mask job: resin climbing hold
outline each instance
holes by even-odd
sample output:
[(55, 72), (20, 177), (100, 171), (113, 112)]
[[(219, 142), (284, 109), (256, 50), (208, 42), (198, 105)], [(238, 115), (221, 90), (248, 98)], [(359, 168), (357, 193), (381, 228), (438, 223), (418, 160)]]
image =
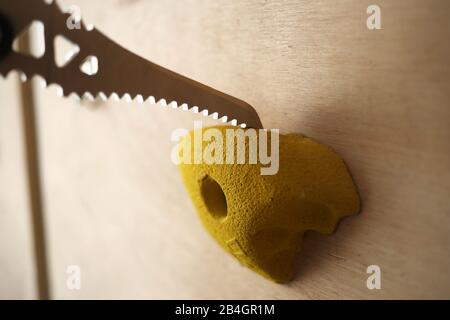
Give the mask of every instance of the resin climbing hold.
[[(226, 159), (227, 147), (225, 139), (227, 130), (237, 130), (245, 135), (250, 129), (242, 130), (235, 127), (223, 126), (193, 130), (180, 141), (178, 151), (180, 159), (185, 159), (179, 165), (184, 183), (202, 222), (208, 231), (223, 248), (234, 256), (244, 265), (271, 280), (282, 283), (290, 281), (295, 273), (295, 258), (301, 246), (304, 231), (311, 230), (326, 234), (334, 232), (340, 219), (359, 212), (359, 198), (353, 181), (342, 159), (332, 149), (299, 134), (278, 135), (277, 141), (273, 140), (274, 135), (264, 132), (268, 139), (268, 145), (273, 146), (279, 141), (279, 148), (270, 152), (279, 152), (279, 167), (275, 175), (262, 175), (261, 168), (265, 166), (259, 162), (250, 164), (248, 153), (243, 164), (235, 163), (213, 163), (209, 161), (193, 161), (205, 158), (201, 153), (206, 150), (216, 159)], [(234, 147), (233, 155), (236, 160), (238, 150), (249, 150), (249, 134), (243, 145), (238, 146), (238, 138), (227, 144)], [(209, 138), (200, 140), (200, 148), (195, 148), (195, 141), (199, 142), (198, 137), (193, 138), (200, 133)], [(212, 143), (220, 142), (218, 132), (222, 133), (222, 147), (211, 148)], [(206, 134), (209, 129), (215, 130), (215, 134)], [(262, 131), (257, 131), (256, 135), (261, 139)]]

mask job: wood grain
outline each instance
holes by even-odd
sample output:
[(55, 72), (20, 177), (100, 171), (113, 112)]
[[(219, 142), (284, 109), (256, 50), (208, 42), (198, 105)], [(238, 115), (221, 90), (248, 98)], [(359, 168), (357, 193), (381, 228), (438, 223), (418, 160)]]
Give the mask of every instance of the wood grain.
[[(448, 1), (377, 1), (382, 11), (382, 31), (366, 29), (366, 9), (373, 1), (205, 1), (110, 1), (107, 6), (103, 1), (62, 1), (79, 4), (84, 18), (122, 45), (150, 60), (244, 100), (255, 106), (266, 128), (279, 128), (284, 132), (301, 132), (334, 148), (345, 159), (359, 188), (363, 206), (361, 215), (344, 220), (334, 236), (307, 235), (298, 263), (298, 277), (289, 285), (273, 284), (242, 267), (218, 247), (202, 228), (182, 185), (177, 169), (170, 161), (171, 131), (180, 127), (191, 128), (198, 115), (154, 107), (123, 103), (81, 104), (56, 98), (52, 89), (39, 92), (39, 116), (44, 192), (48, 222), (53, 295), (58, 298), (266, 298), (303, 299), (334, 298), (450, 298), (450, 148), (450, 65), (450, 26)], [(72, 292), (66, 288), (66, 267), (72, 263), (82, 267), (82, 290)], [(382, 269), (382, 290), (368, 290), (366, 267), (374, 263)]]

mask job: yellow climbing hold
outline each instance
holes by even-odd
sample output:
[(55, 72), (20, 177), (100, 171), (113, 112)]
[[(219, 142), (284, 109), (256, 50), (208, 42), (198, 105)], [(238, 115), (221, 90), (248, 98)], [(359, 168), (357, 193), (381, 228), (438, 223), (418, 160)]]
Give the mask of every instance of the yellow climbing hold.
[[(300, 134), (279, 135), (279, 169), (275, 175), (261, 175), (262, 163), (250, 163), (248, 154), (244, 164), (230, 163), (220, 164), (208, 162), (184, 161), (179, 165), (184, 182), (190, 196), (206, 229), (223, 248), (234, 256), (244, 265), (272, 280), (282, 283), (290, 281), (294, 277), (296, 255), (300, 248), (304, 232), (309, 229), (328, 235), (333, 232), (341, 218), (357, 213), (359, 209), (359, 199), (352, 179), (343, 161), (333, 150)], [(211, 128), (204, 128), (190, 132), (179, 143), (179, 156), (185, 160), (186, 152), (191, 159), (203, 159), (197, 154), (211, 147), (212, 139), (203, 139), (200, 149), (194, 147), (195, 134), (204, 133)], [(228, 126), (212, 127), (226, 136), (225, 130), (244, 130)], [(226, 148), (216, 148), (215, 152), (222, 152), (225, 159)], [(268, 145), (273, 145), (272, 135), (268, 135)], [(249, 139), (245, 139), (245, 149), (249, 150)], [(258, 138), (262, 132), (257, 132)]]

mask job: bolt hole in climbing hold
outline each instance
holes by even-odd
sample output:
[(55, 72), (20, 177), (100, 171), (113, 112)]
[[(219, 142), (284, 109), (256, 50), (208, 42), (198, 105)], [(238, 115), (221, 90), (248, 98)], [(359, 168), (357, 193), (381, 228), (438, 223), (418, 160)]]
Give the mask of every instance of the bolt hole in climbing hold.
[(214, 179), (207, 175), (201, 180), (201, 195), (207, 208), (209, 212), (214, 218), (219, 219), (224, 219), (227, 215), (227, 202), (226, 197), (220, 185)]

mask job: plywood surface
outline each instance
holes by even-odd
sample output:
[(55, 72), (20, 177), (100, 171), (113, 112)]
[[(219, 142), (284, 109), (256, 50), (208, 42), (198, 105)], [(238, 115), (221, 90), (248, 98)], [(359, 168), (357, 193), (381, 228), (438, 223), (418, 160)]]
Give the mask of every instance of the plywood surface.
[[(363, 208), (359, 216), (346, 219), (333, 236), (307, 235), (298, 262), (298, 277), (288, 285), (273, 284), (242, 267), (215, 244), (202, 227), (181, 183), (177, 168), (170, 162), (171, 132), (180, 127), (190, 128), (200, 116), (156, 107), (119, 103), (78, 103), (57, 98), (53, 89), (39, 92), (39, 120), (45, 205), (48, 224), (53, 296), (59, 298), (281, 298), (289, 299), (330, 298), (450, 298), (450, 148), (450, 69), (448, 59), (450, 55), (448, 1), (377, 1), (382, 10), (382, 30), (369, 31), (366, 27), (368, 1), (157, 1), (97, 1), (77, 0), (84, 18), (125, 47), (155, 62), (247, 101), (257, 109), (265, 126), (287, 132), (301, 132), (334, 148), (345, 159), (360, 191)], [(67, 290), (65, 267), (74, 264), (82, 269), (82, 289), (77, 291)], [(367, 290), (366, 267), (379, 264), (382, 272), (382, 290)]]
[(11, 74), (7, 80), (0, 79), (0, 299), (32, 299), (37, 297), (35, 273), (35, 267), (31, 218), (26, 167), (26, 155), (19, 80), (16, 74)]

